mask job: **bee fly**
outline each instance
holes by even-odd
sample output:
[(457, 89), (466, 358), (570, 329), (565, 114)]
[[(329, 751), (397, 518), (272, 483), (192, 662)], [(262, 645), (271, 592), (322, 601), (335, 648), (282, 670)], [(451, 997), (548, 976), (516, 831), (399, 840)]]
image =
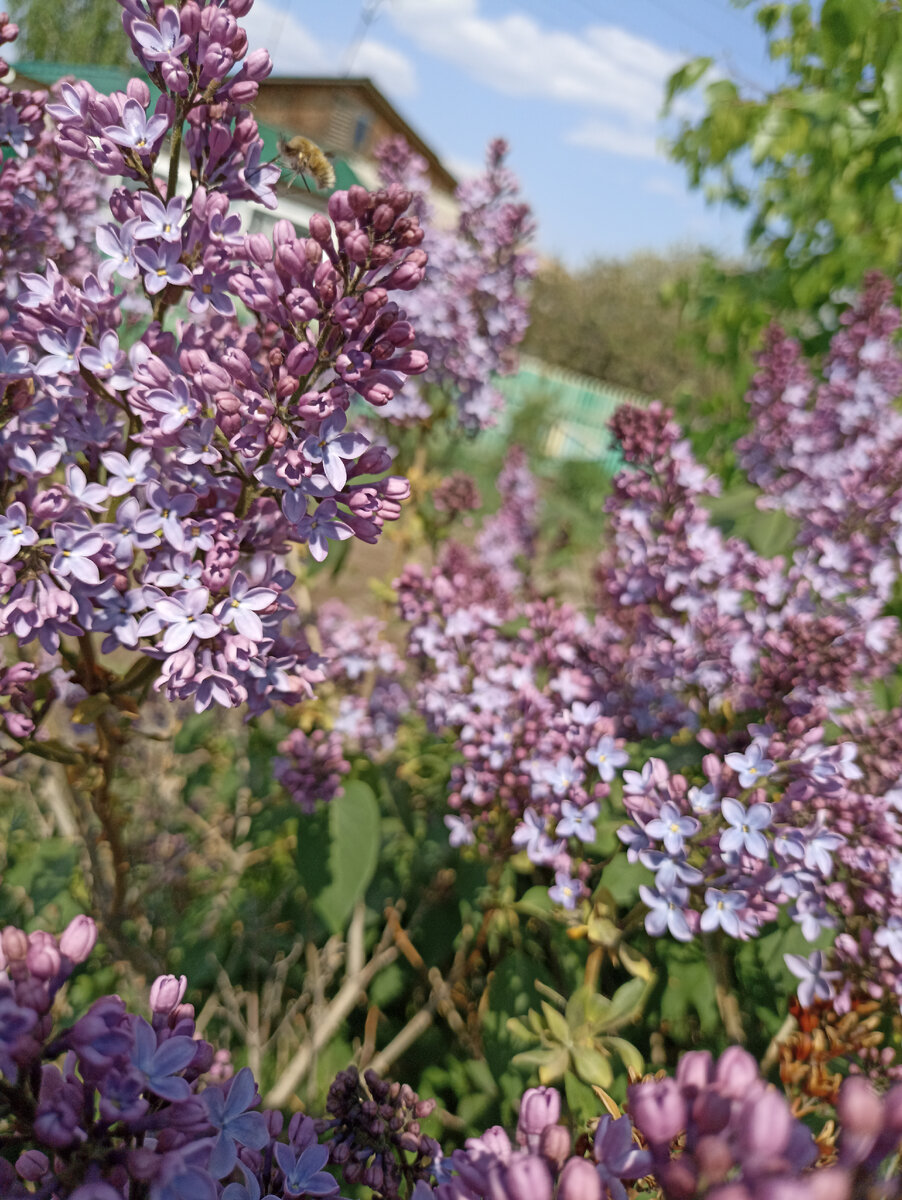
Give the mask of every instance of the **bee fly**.
[(326, 153), (314, 142), (300, 134), (289, 139), (280, 138), (278, 144), (279, 151), (287, 169), (295, 172), (291, 182), (299, 175), (305, 177), (305, 184), (310, 191), (308, 178), (313, 180), (319, 190), (329, 190), (335, 186), (335, 171)]

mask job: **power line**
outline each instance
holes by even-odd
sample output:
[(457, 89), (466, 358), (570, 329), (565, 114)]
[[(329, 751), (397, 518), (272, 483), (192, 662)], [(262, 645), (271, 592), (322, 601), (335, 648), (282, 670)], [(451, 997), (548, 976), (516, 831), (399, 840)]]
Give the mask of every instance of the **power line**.
[(382, 4), (384, 0), (363, 0), (357, 26), (345, 53), (345, 68), (342, 73), (345, 77), (350, 74), (355, 59), (361, 48)]

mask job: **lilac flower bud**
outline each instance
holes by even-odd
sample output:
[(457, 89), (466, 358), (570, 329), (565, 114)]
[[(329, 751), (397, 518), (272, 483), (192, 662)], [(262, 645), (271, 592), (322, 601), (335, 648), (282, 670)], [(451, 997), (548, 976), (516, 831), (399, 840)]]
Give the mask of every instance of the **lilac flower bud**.
[(780, 1156), (788, 1144), (793, 1118), (784, 1097), (771, 1088), (762, 1094), (751, 1098), (743, 1106), (738, 1117), (739, 1145), (747, 1156), (757, 1158), (771, 1158)]
[(698, 1095), (691, 1107), (692, 1117), (700, 1133), (707, 1134), (718, 1133), (726, 1127), (730, 1120), (732, 1108), (731, 1102), (727, 1098), (712, 1090), (707, 1090)]
[(24, 961), (28, 950), (28, 937), (23, 931), (11, 926), (6, 926), (0, 935), (0, 946), (2, 946), (3, 953), (8, 963)]
[(46, 1155), (37, 1150), (27, 1150), (17, 1158), (15, 1166), (17, 1172), (21, 1178), (28, 1181), (37, 1182), (45, 1175), (49, 1167), (49, 1161)]
[(528, 1145), (531, 1150), (537, 1149), (539, 1136), (547, 1126), (556, 1124), (560, 1114), (561, 1101), (559, 1092), (555, 1088), (545, 1087), (528, 1089), (523, 1095), (520, 1106), (517, 1130), (517, 1140), (520, 1145)]
[(852, 1179), (849, 1173), (842, 1167), (834, 1166), (812, 1172), (806, 1178), (809, 1190), (810, 1200), (848, 1200), (853, 1193), (852, 1188)]
[(738, 1046), (732, 1046), (723, 1052), (718, 1061), (715, 1071), (715, 1081), (722, 1095), (732, 1099), (742, 1100), (746, 1098), (751, 1085), (759, 1080), (759, 1071), (757, 1062), (749, 1052)]
[(689, 1101), (700, 1091), (706, 1089), (713, 1076), (713, 1062), (712, 1055), (707, 1051), (690, 1051), (682, 1055), (677, 1066), (676, 1081)]
[(508, 1200), (552, 1200), (553, 1188), (553, 1181), (547, 1165), (540, 1157), (530, 1154), (513, 1156), (505, 1171), (504, 1182), (504, 1192)]
[(165, 975), (157, 978), (151, 986), (149, 1003), (152, 1012), (162, 1015), (168, 1015), (181, 1002), (187, 987), (187, 978), (183, 975), (177, 979), (172, 975)]
[(635, 1124), (652, 1145), (665, 1145), (685, 1129), (687, 1116), (686, 1103), (675, 1081), (670, 1078), (656, 1081), (649, 1081), (629, 1089), (629, 1110)]
[(72, 963), (79, 964), (86, 961), (95, 947), (98, 935), (96, 923), (90, 916), (80, 915), (73, 918), (62, 934), (59, 940), (59, 947), (61, 951)]
[(569, 1131), (563, 1125), (556, 1124), (547, 1126), (542, 1131), (539, 1141), (539, 1152), (552, 1164), (555, 1169), (559, 1169), (568, 1157), (571, 1150), (571, 1137)]
[(728, 1141), (716, 1135), (706, 1135), (699, 1138), (694, 1152), (695, 1158), (699, 1166), (701, 1173), (710, 1184), (722, 1181), (726, 1178), (734, 1164), (734, 1157)]
[(656, 1175), (664, 1190), (667, 1200), (696, 1200), (698, 1189), (698, 1179), (694, 1164), (687, 1154), (664, 1162), (656, 1169)]
[(601, 1178), (595, 1165), (587, 1159), (573, 1157), (566, 1162), (560, 1175), (557, 1193), (557, 1200), (602, 1200)]
[(36, 931), (28, 936), (28, 949), (26, 955), (26, 963), (30, 972), (37, 978), (41, 980), (51, 980), (59, 973), (61, 965), (61, 957), (56, 939), (44, 931)]

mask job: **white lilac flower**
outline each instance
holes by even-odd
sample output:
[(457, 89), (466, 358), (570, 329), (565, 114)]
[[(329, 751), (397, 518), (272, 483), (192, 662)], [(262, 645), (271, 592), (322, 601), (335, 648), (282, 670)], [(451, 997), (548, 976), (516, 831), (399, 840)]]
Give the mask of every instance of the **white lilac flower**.
[(764, 758), (763, 752), (757, 743), (753, 743), (745, 754), (735, 753), (727, 754), (725, 758), (726, 764), (739, 774), (739, 785), (744, 788), (755, 786), (760, 780), (773, 772), (775, 765), (773, 761)]
[(772, 817), (772, 808), (770, 804), (761, 803), (752, 805), (748, 811), (740, 802), (730, 798), (725, 798), (721, 803), (721, 810), (725, 819), (730, 826), (720, 837), (720, 850), (728, 855), (744, 851), (756, 858), (766, 861), (769, 851), (768, 843), (762, 831), (770, 824)]

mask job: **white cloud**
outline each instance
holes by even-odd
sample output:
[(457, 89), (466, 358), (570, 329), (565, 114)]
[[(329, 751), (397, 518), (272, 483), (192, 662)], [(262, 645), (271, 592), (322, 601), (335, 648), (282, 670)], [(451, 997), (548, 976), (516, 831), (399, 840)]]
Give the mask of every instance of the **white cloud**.
[[(274, 75), (340, 75), (346, 67), (343, 57), (346, 46), (321, 41), (289, 12), (279, 7), (271, 0), (257, 0), (244, 21), (252, 49), (263, 47), (269, 50), (274, 62)], [(415, 68), (409, 59), (396, 48), (367, 37), (357, 50), (352, 68), (353, 75), (368, 75), (388, 96), (409, 97), (417, 92), (417, 82)]]
[(389, 12), (406, 35), (430, 53), (456, 64), (484, 85), (511, 95), (543, 98), (584, 107), (604, 108), (639, 121), (654, 122), (661, 104), (665, 78), (683, 62), (682, 56), (614, 25), (595, 24), (576, 34), (542, 25), (531, 16), (519, 11), (492, 18), (479, 14), (478, 0), (394, 0)]
[(648, 193), (676, 200), (685, 201), (687, 197), (686, 185), (666, 176), (652, 176), (643, 182), (642, 189)]
[(594, 119), (586, 122), (566, 134), (565, 140), (570, 144), (607, 152), (626, 157), (652, 159), (661, 157), (657, 138), (653, 129), (643, 128), (636, 129), (622, 123)]

